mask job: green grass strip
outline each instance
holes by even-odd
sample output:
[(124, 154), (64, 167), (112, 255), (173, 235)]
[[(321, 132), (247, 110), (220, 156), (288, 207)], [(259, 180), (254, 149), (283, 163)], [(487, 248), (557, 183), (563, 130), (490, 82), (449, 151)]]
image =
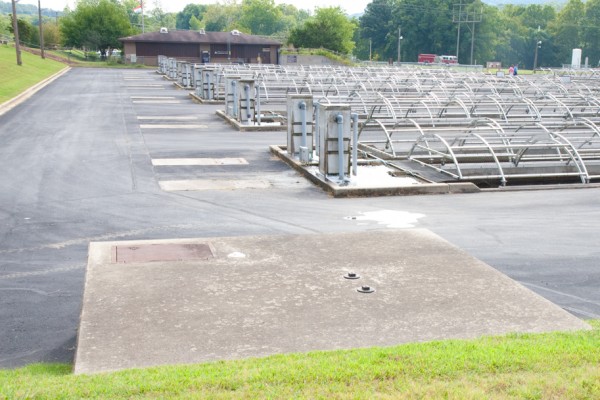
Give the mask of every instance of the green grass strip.
[(0, 104), (16, 96), (30, 87), (51, 76), (65, 67), (65, 64), (49, 59), (43, 59), (39, 56), (21, 51), (22, 65), (18, 66), (16, 62), (16, 53), (14, 47), (6, 45), (0, 45), (0, 76)]
[(421, 399), (425, 398), (470, 399), (600, 399), (600, 321), (591, 321), (594, 330), (563, 333), (531, 334), (514, 334), (498, 337), (486, 337), (474, 340), (454, 340), (402, 345), (393, 347), (280, 355), (257, 359), (218, 362), (186, 366), (170, 366), (93, 375), (72, 375), (70, 365), (34, 365), (14, 370), (0, 370), (0, 398), (4, 399), (187, 399), (191, 398), (240, 399), (270, 398), (345, 399)]

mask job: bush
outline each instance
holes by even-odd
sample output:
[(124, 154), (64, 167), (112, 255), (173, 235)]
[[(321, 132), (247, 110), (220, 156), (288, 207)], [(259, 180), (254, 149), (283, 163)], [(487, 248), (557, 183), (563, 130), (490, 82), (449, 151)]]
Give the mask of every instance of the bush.
[(86, 60), (91, 61), (96, 61), (99, 59), (99, 55), (95, 52), (86, 52), (85, 55)]

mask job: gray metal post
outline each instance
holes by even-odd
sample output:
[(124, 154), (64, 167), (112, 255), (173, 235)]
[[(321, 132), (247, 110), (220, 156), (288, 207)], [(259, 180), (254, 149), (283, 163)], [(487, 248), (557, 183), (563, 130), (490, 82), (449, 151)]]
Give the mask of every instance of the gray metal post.
[(314, 104), (315, 112), (315, 122), (314, 129), (315, 141), (316, 145), (315, 152), (316, 156), (318, 157), (320, 153), (319, 149), (320, 149), (320, 134), (319, 113), (319, 104), (318, 102)]
[(343, 182), (345, 177), (344, 170), (344, 145), (343, 118), (343, 114), (338, 114), (335, 119), (336, 124), (337, 122), (338, 134), (338, 178), (340, 182)]
[(260, 102), (260, 83), (257, 87), (256, 85), (256, 109), (257, 119), (257, 123), (260, 127), (261, 123), (261, 119)]
[(250, 109), (251, 105), (250, 90), (250, 85), (246, 84), (244, 87), (244, 91), (246, 96), (246, 116), (248, 124), (252, 123), (251, 122), (251, 114)]
[(357, 161), (358, 153), (357, 149), (358, 139), (358, 113), (352, 113), (351, 116), (353, 124), (353, 128), (352, 149), (352, 172), (354, 176), (357, 176)]
[(301, 111), (301, 134), (302, 132), (301, 146), (305, 148), (307, 147), (307, 133), (306, 112), (306, 102), (303, 101), (299, 103), (299, 108)]
[(208, 100), (212, 100), (213, 99), (211, 85), (211, 73), (207, 73), (207, 92)]
[(238, 96), (237, 85), (237, 81), (232, 81), (233, 99), (233, 108), (232, 113), (233, 111), (233, 117), (237, 119), (238, 115)]

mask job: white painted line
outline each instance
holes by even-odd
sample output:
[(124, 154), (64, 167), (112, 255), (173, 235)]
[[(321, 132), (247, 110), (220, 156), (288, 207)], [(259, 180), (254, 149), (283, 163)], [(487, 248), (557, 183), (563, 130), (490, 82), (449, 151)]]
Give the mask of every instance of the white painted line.
[(176, 99), (174, 96), (131, 96), (131, 99), (154, 99), (158, 100), (159, 99), (163, 100)]
[(140, 84), (138, 85), (126, 85), (126, 87), (131, 88), (141, 88), (152, 87), (154, 88), (159, 87), (163, 87), (166, 85), (160, 84)]
[(190, 191), (213, 190), (228, 190), (251, 189), (266, 189), (272, 186), (268, 181), (262, 180), (179, 180), (177, 181), (160, 181), (159, 184), (162, 190), (167, 191)]
[(205, 129), (209, 127), (206, 125), (195, 124), (191, 125), (165, 124), (141, 124), (140, 127), (142, 129)]
[(211, 158), (174, 158), (170, 159), (152, 159), (152, 164), (155, 166), (209, 166), (232, 165), (248, 165), (248, 162), (243, 158), (217, 158), (219, 159)]
[(182, 102), (179, 100), (134, 100), (133, 103), (136, 104), (179, 104)]
[(199, 118), (196, 116), (137, 116), (138, 120), (196, 120)]
[(163, 87), (141, 87), (129, 86), (128, 88), (136, 90), (164, 90), (167, 88)]

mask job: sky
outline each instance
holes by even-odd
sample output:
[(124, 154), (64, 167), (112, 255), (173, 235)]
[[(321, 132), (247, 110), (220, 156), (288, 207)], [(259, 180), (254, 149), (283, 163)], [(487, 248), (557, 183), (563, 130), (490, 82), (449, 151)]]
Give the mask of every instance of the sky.
[[(282, 0), (275, 0), (275, 4), (291, 4), (300, 9), (306, 9), (313, 12), (315, 7), (320, 7), (339, 6), (350, 15), (364, 12), (366, 6), (371, 0)], [(218, 2), (214, 0), (145, 0), (145, 8), (152, 7), (157, 3), (160, 3), (163, 10), (167, 12), (179, 12), (188, 4), (192, 3), (203, 4), (208, 4)], [(40, 0), (41, 8), (47, 8), (60, 11), (64, 9), (67, 5), (73, 9), (76, 2), (75, 0)], [(33, 4), (37, 6), (39, 0), (20, 0), (19, 4)], [(241, 0), (237, 1), (241, 3)]]

